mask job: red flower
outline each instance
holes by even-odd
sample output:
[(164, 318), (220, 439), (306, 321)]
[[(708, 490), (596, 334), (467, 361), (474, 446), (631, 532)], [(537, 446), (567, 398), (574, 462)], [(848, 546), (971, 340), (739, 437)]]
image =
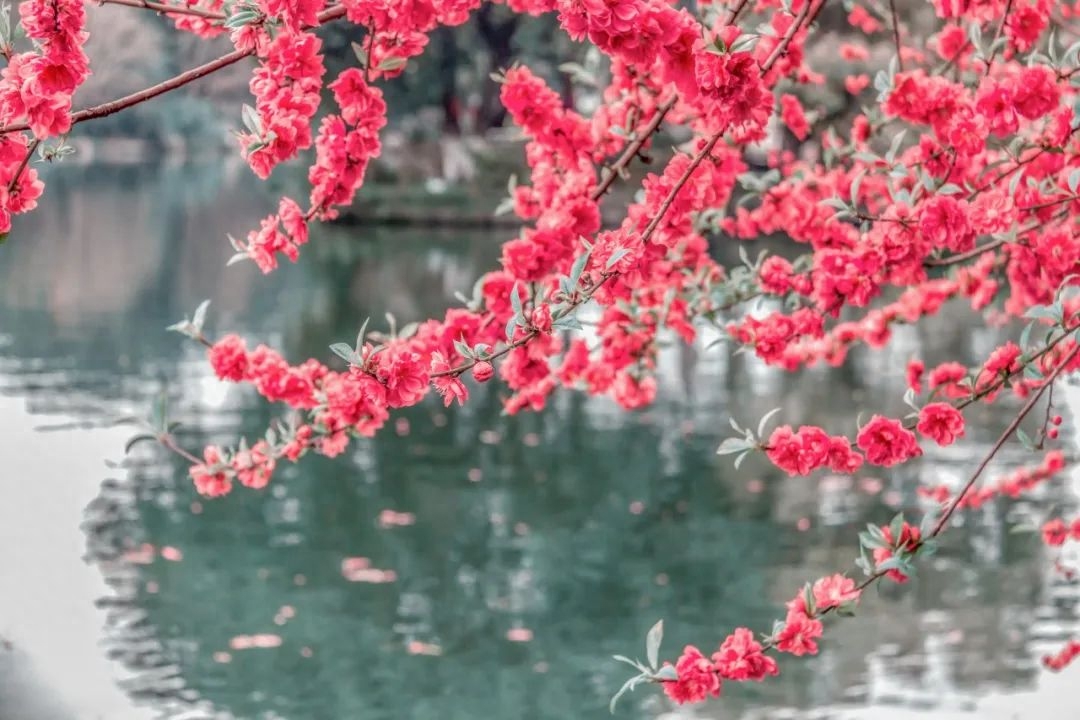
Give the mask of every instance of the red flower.
[[(449, 407), (456, 399), (461, 406), (468, 397), (468, 390), (458, 376), (450, 375), (445, 375), (432, 378), (432, 383), (444, 400), (444, 406)], [(451, 367), (445, 356), (437, 351), (432, 354), (431, 371), (433, 375), (450, 371)]]
[(540, 305), (531, 312), (531, 324), (536, 330), (542, 333), (550, 333), (552, 329), (552, 317), (550, 305), (545, 303)]
[(812, 588), (815, 603), (819, 611), (838, 606), (857, 600), (862, 592), (857, 589), (854, 580), (839, 574), (821, 578), (815, 582)]
[(378, 377), (385, 384), (387, 404), (391, 407), (397, 408), (415, 405), (426, 395), (429, 385), (429, 374), (423, 365), (419, 354), (403, 348), (394, 350), (388, 350), (379, 355)]
[(898, 421), (875, 414), (868, 423), (862, 428), (857, 437), (857, 446), (864, 451), (867, 461), (873, 464), (888, 467), (898, 464), (922, 454), (914, 434), (904, 428)]
[(1042, 536), (1044, 541), (1047, 545), (1057, 547), (1063, 545), (1069, 537), (1070, 529), (1061, 518), (1056, 518), (1045, 523), (1042, 528)]
[(204, 450), (204, 463), (193, 465), (189, 468), (189, 474), (192, 479), (197, 491), (202, 495), (209, 497), (218, 497), (227, 494), (231, 489), (231, 478), (227, 472), (227, 467), (222, 463), (221, 450), (215, 446), (207, 446)]
[(919, 230), (924, 239), (935, 247), (948, 249), (957, 252), (968, 250), (974, 246), (975, 233), (968, 218), (966, 202), (956, 200), (953, 196), (937, 195), (923, 203), (919, 223)]
[(801, 656), (805, 654), (816, 654), (818, 650), (816, 639), (822, 636), (823, 627), (820, 621), (809, 617), (803, 612), (793, 610), (788, 613), (784, 626), (776, 638), (776, 646), (779, 651), (789, 653), (796, 656)]
[(217, 377), (223, 380), (241, 381), (246, 377), (248, 362), (246, 347), (244, 340), (236, 335), (228, 334), (212, 346), (208, 352), (211, 365)]
[(921, 409), (917, 426), (918, 431), (924, 436), (933, 439), (939, 446), (946, 446), (952, 444), (958, 437), (962, 437), (965, 433), (964, 420), (962, 414), (950, 404), (938, 402), (926, 405)]
[(746, 628), (738, 628), (723, 641), (718, 652), (712, 654), (712, 658), (717, 671), (725, 679), (741, 681), (746, 680), (762, 681), (767, 675), (777, 675), (779, 671), (775, 660), (763, 654), (761, 645), (754, 640), (753, 632)]
[(721, 691), (721, 680), (710, 661), (694, 646), (687, 645), (675, 666), (678, 676), (677, 680), (664, 682), (664, 691), (672, 700), (679, 704), (701, 702), (709, 696), (718, 697)]

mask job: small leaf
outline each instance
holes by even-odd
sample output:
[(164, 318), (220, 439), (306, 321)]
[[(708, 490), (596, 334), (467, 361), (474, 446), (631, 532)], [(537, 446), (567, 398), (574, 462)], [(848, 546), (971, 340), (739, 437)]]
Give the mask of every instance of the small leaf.
[(1036, 322), (1032, 321), (1026, 325), (1020, 336), (1019, 346), (1022, 350), (1026, 350), (1030, 343), (1030, 335)]
[(507, 323), (505, 330), (506, 334), (506, 340), (508, 344), (513, 342), (514, 331), (517, 326), (517, 316), (511, 318)]
[(331, 351), (349, 363), (352, 364), (355, 357), (355, 353), (352, 347), (347, 344), (338, 342), (330, 345)]
[(579, 284), (580, 278), (588, 262), (591, 252), (591, 248), (590, 248), (576, 259), (571, 269), (570, 279), (572, 287), (576, 290)]
[(666, 681), (674, 681), (678, 680), (678, 673), (675, 667), (670, 665), (665, 665), (657, 670), (653, 675), (653, 679), (663, 682)]
[(1067, 184), (1068, 188), (1073, 194), (1077, 194), (1078, 187), (1080, 187), (1080, 168), (1076, 168), (1070, 173), (1067, 180)]
[(643, 676), (639, 675), (631, 678), (627, 680), (617, 693), (612, 698), (609, 704), (609, 710), (611, 714), (614, 714), (616, 705), (619, 699), (625, 694), (630, 691), (640, 682), (639, 678)]
[(899, 543), (904, 524), (904, 518), (902, 513), (897, 513), (892, 520), (889, 527), (893, 544)]
[(720, 445), (716, 453), (718, 455), (724, 455), (733, 454), (746, 451), (750, 448), (746, 440), (742, 438), (726, 438)]
[(262, 129), (261, 120), (256, 110), (249, 105), (244, 104), (242, 108), (242, 117), (245, 127), (253, 134), (257, 136), (262, 136)]
[(518, 285), (516, 284), (511, 288), (510, 295), (511, 306), (516, 315), (523, 315), (522, 301), (519, 294)]
[(751, 454), (751, 450), (748, 450), (737, 456), (734, 462), (734, 469), (738, 470), (743, 462), (747, 456)]
[(663, 637), (663, 620), (659, 620), (648, 632), (646, 638), (646, 654), (651, 668), (655, 670), (658, 666), (659, 651)]
[(151, 434), (139, 434), (128, 440), (124, 448), (124, 453), (129, 454), (134, 446), (141, 441), (149, 440), (156, 441), (157, 437)]
[(370, 317), (366, 317), (358, 333), (355, 348), (357, 354), (361, 354), (363, 347), (367, 328), (370, 322)]
[(901, 144), (906, 134), (907, 130), (905, 128), (895, 135), (892, 140), (887, 154), (886, 159), (890, 164), (893, 163), (899, 150)]
[(573, 315), (569, 315), (561, 318), (553, 323), (553, 327), (568, 330), (583, 330), (583, 327), (580, 321)]
[(352, 42), (351, 47), (362, 67), (366, 67), (368, 63), (368, 57), (367, 52), (362, 45), (356, 42)]
[(760, 420), (757, 429), (757, 434), (759, 438), (764, 436), (764, 430), (769, 420), (775, 415), (780, 412), (782, 408), (778, 407), (766, 413)]
[(211, 302), (208, 298), (200, 304), (195, 311), (192, 321), (192, 324), (200, 333), (203, 328), (207, 311)]
[(167, 426), (168, 420), (167, 421), (168, 401), (167, 395), (163, 392), (158, 397), (153, 409), (152, 422), (152, 426), (156, 429), (160, 429), (164, 430)]
[(640, 662), (621, 655), (614, 655), (613, 658), (617, 661), (625, 663), (631, 666), (640, 671), (644, 671), (644, 666)]
[(382, 59), (376, 69), (380, 71), (393, 71), (399, 69), (407, 63), (407, 58), (390, 56)]
[(605, 265), (605, 269), (609, 270), (623, 258), (630, 253), (630, 250), (626, 248), (617, 248), (612, 254)]

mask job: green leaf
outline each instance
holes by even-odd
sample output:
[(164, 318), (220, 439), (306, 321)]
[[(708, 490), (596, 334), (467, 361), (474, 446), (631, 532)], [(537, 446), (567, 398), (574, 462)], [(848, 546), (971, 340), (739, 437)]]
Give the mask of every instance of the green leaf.
[(461, 357), (468, 359), (473, 357), (472, 351), (468, 345), (460, 340), (455, 340), (453, 343), (456, 350)]
[(244, 126), (254, 135), (259, 136), (263, 135), (262, 130), (261, 120), (256, 110), (248, 104), (244, 104), (242, 108), (242, 118)]
[(576, 290), (579, 285), (580, 278), (588, 262), (591, 252), (591, 247), (577, 258), (572, 267), (570, 275), (570, 280), (572, 287)]
[(718, 455), (725, 455), (743, 452), (751, 448), (748, 442), (743, 438), (726, 438), (720, 445), (716, 453)]
[(759, 438), (763, 437), (765, 428), (769, 420), (775, 415), (780, 412), (782, 408), (778, 407), (766, 413), (760, 420), (757, 429), (757, 435)]
[(553, 327), (562, 329), (583, 331), (583, 327), (580, 321), (573, 315), (567, 315), (554, 322)]
[(1022, 350), (1026, 350), (1030, 343), (1030, 335), (1035, 324), (1034, 320), (1026, 325), (1020, 336), (1019, 345)]
[(617, 693), (612, 698), (609, 704), (609, 709), (612, 715), (614, 714), (616, 705), (619, 699), (628, 692), (633, 690), (641, 681), (643, 675), (638, 675), (627, 680)]
[(366, 317), (358, 333), (355, 348), (357, 354), (361, 354), (363, 347), (366, 334), (366, 331), (370, 321), (370, 317)]
[(164, 430), (167, 426), (168, 420), (167, 421), (168, 399), (167, 394), (162, 392), (158, 397), (154, 405), (152, 417), (152, 426), (156, 429), (160, 429)]
[(367, 52), (362, 45), (356, 42), (352, 42), (351, 47), (362, 67), (367, 67), (368, 63), (368, 57)]
[(630, 253), (630, 250), (626, 248), (617, 248), (612, 254), (605, 265), (605, 269), (609, 270), (623, 258)]
[(512, 343), (513, 339), (514, 331), (518, 324), (516, 316), (511, 318), (507, 323), (505, 330), (506, 334), (506, 339), (507, 343)]
[(901, 144), (906, 134), (907, 130), (905, 128), (895, 135), (892, 140), (887, 154), (886, 155), (886, 160), (891, 164), (893, 163), (899, 150)]
[(1024, 313), (1024, 318), (1035, 319), (1047, 319), (1056, 320), (1059, 315), (1052, 306), (1046, 305), (1038, 305), (1030, 308)]
[(523, 310), (522, 301), (519, 292), (519, 288), (516, 283), (511, 289), (510, 296), (511, 305), (516, 315), (523, 315)]
[(192, 320), (192, 324), (200, 333), (203, 328), (207, 311), (211, 301), (208, 299), (202, 302), (196, 309)]
[(352, 347), (347, 344), (338, 342), (330, 345), (330, 350), (350, 364), (352, 364), (355, 357), (355, 353)]
[(646, 638), (646, 653), (651, 669), (656, 670), (658, 666), (659, 651), (663, 637), (663, 620), (659, 620), (648, 632)]
[(625, 656), (619, 655), (612, 656), (614, 660), (625, 663), (629, 665), (642, 672), (646, 669), (639, 661), (633, 660)]
[(399, 69), (407, 63), (407, 58), (390, 56), (382, 59), (376, 69), (380, 71), (393, 71)]
[(873, 558), (870, 548), (865, 545), (860, 545), (860, 556), (857, 561), (857, 563), (863, 571), (865, 575), (870, 576), (874, 574), (875, 570)]
[(902, 513), (898, 513), (892, 520), (889, 527), (893, 543), (895, 544), (899, 542), (902, 532), (904, 524), (904, 518)]
[(139, 442), (147, 440), (157, 441), (157, 436), (150, 434), (140, 434), (133, 437), (126, 442), (124, 449), (124, 454), (129, 454), (134, 446)]
[(937, 522), (941, 514), (942, 510), (940, 506), (935, 505), (928, 510), (923, 517), (920, 526), (920, 535), (925, 538), (929, 536)]
[(653, 679), (663, 682), (664, 681), (674, 681), (678, 680), (678, 674), (676, 668), (670, 665), (666, 665), (658, 669), (653, 675)]

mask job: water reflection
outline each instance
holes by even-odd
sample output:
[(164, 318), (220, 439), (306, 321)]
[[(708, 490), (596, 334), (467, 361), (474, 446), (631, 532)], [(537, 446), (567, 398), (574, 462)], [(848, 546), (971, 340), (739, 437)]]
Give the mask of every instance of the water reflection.
[[(260, 432), (279, 411), (211, 378), (197, 348), (161, 329), (212, 296), (211, 330), (234, 329), (281, 347), (289, 357), (325, 356), (328, 343), (352, 335), (360, 318), (392, 312), (403, 322), (436, 313), (498, 257), (497, 238), (479, 233), (323, 228), (301, 263), (263, 279), (251, 266), (224, 267), (225, 234), (250, 228), (273, 204), (250, 180), (205, 166), (57, 174), (42, 211), (29, 217), (0, 251), (0, 382), (6, 422), (52, 426), (34, 447), (94, 447), (76, 467), (4, 437), (4, 454), (55, 492), (92, 487), (82, 528), (89, 557), (109, 586), (96, 603), (105, 610), (105, 652), (125, 674), (122, 692), (165, 716), (261, 718), (601, 718), (623, 672), (606, 658), (630, 651), (657, 617), (667, 619), (669, 655), (685, 642), (719, 639), (737, 623), (765, 629), (802, 581), (851, 565), (856, 528), (915, 506), (918, 476), (960, 477), (1001, 428), (1001, 412), (976, 410), (964, 453), (930, 453), (921, 465), (878, 475), (791, 480), (751, 461), (738, 474), (713, 454), (732, 414), (745, 423), (782, 404), (789, 420), (846, 429), (862, 405), (903, 413), (901, 369), (907, 357), (972, 359), (985, 350), (987, 338), (965, 330), (960, 310), (934, 328), (903, 331), (893, 355), (855, 356), (845, 369), (791, 375), (762, 368), (748, 358), (674, 344), (662, 354), (662, 398), (647, 412), (628, 416), (604, 402), (564, 393), (543, 414), (502, 418), (497, 389), (485, 388), (460, 412), (429, 404), (399, 414), (384, 434), (334, 462), (313, 458), (281, 472), (270, 490), (201, 503), (177, 464), (146, 448), (111, 471), (89, 457), (119, 459), (125, 430), (108, 425), (167, 391), (189, 446)], [(939, 720), (976, 707), (989, 690), (1022, 690), (1046, 683), (1037, 656), (1076, 628), (1077, 586), (1047, 572), (1037, 539), (1004, 531), (1004, 517), (1041, 513), (1045, 504), (1014, 503), (971, 514), (912, 586), (873, 592), (859, 617), (826, 638), (821, 656), (809, 662), (783, 660), (780, 681), (725, 690), (725, 701), (678, 714), (653, 692), (629, 698), (622, 717), (842, 717), (865, 708), (898, 708)], [(49, 500), (10, 484), (16, 501), (18, 528), (36, 518)], [(1044, 502), (1071, 503), (1073, 489), (1058, 481)], [(1000, 472), (1026, 459), (1018, 453), (1002, 458)]]

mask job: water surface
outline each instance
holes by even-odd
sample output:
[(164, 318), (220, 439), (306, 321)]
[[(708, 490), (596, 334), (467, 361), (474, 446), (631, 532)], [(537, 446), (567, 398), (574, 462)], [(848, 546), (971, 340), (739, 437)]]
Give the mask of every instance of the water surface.
[[(786, 419), (848, 432), (862, 406), (902, 413), (902, 367), (908, 356), (976, 360), (995, 340), (958, 310), (928, 330), (903, 330), (891, 355), (854, 355), (843, 370), (776, 373), (721, 347), (664, 349), (659, 402), (644, 412), (627, 415), (605, 401), (562, 393), (544, 413), (503, 418), (497, 386), (476, 390), (468, 407), (446, 411), (436, 401), (396, 414), (380, 436), (332, 462), (313, 457), (281, 470), (264, 493), (241, 489), (217, 502), (198, 499), (179, 461), (145, 445), (123, 459), (129, 428), (112, 424), (166, 393), (186, 447), (256, 435), (284, 410), (262, 403), (250, 390), (216, 382), (196, 345), (163, 329), (211, 297), (210, 332), (236, 331), (279, 348), (291, 359), (328, 358), (327, 344), (352, 337), (363, 318), (392, 312), (402, 323), (437, 314), (498, 258), (498, 236), (472, 230), (321, 228), (300, 263), (263, 278), (252, 266), (223, 266), (231, 251), (223, 236), (253, 227), (274, 205), (250, 177), (197, 166), (83, 170), (55, 174), (39, 212), (24, 219), (0, 251), (0, 448), (7, 468), (0, 483), (0, 636), (0, 714), (6, 719), (188, 717), (356, 719), (601, 718), (625, 673), (609, 656), (638, 653), (645, 630), (661, 617), (668, 623), (667, 657), (688, 641), (711, 647), (739, 624), (764, 631), (803, 582), (853, 565), (855, 535), (865, 522), (887, 522), (899, 508), (917, 514), (916, 482), (960, 479), (988, 447), (1005, 421), (1002, 410), (975, 411), (965, 444), (895, 472), (790, 480), (758, 462), (736, 471), (714, 452), (734, 417), (746, 423), (781, 405)], [(1004, 520), (1039, 517), (1074, 503), (1074, 483), (1062, 481), (1035, 502), (999, 504), (968, 516), (912, 584), (869, 592), (858, 618), (829, 627), (818, 658), (781, 660), (782, 677), (762, 685), (726, 686), (724, 700), (678, 712), (651, 689), (629, 697), (618, 712), (625, 718), (1033, 718), (1073, 710), (1068, 676), (1047, 676), (1037, 660), (1075, 630), (1077, 587), (1052, 574), (1036, 537), (1008, 532)], [(1013, 447), (994, 468), (997, 475), (1028, 459)], [(270, 637), (275, 648), (245, 648), (252, 636)], [(382, 570), (349, 576), (342, 567)]]

